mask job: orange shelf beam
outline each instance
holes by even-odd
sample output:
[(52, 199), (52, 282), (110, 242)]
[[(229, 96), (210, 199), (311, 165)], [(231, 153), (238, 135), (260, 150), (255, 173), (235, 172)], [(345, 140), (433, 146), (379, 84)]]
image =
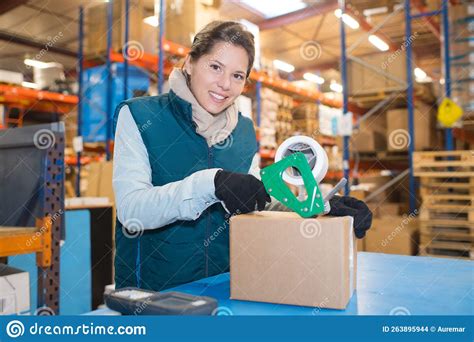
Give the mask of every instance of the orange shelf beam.
[(74, 95), (66, 95), (58, 93), (46, 91), (41, 91), (33, 89), (16, 86), (13, 86), (0, 84), (0, 102), (4, 102), (4, 100), (15, 100), (16, 103), (22, 100), (28, 101), (30, 100), (49, 101), (68, 104), (75, 105), (78, 103), (78, 97)]
[(49, 217), (43, 219), (37, 219), (36, 224), (37, 229), (30, 227), (1, 227), (0, 232), (0, 257), (22, 254), (36, 253), (36, 262), (39, 267), (48, 267), (51, 265), (52, 247), (52, 235), (51, 231), (52, 223), (51, 218)]

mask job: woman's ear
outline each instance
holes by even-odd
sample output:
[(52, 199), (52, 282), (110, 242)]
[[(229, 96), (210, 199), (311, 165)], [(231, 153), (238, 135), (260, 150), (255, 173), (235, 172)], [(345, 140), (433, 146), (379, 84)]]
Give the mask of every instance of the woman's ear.
[(191, 60), (189, 55), (187, 55), (184, 62), (184, 69), (188, 75), (191, 75), (192, 69), (192, 65)]

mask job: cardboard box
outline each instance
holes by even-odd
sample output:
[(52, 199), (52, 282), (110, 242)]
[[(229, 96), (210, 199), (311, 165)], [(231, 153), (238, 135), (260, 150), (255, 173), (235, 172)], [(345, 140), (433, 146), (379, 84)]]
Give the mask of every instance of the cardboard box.
[(89, 171), (87, 179), (87, 190), (84, 196), (91, 197), (108, 197), (111, 203), (115, 203), (115, 199), (112, 184), (113, 168), (113, 164), (112, 160), (107, 162), (94, 162), (89, 164)]
[(365, 250), (369, 252), (377, 252), (390, 254), (413, 255), (417, 255), (418, 235), (419, 237), (418, 226), (418, 220), (413, 216), (401, 216), (397, 215), (391, 216), (386, 215), (382, 217), (373, 219), (372, 225), (365, 238)]
[[(403, 84), (402, 84), (375, 71), (366, 66), (362, 65), (351, 60), (347, 61), (347, 70), (349, 95), (353, 96), (384, 92), (385, 91), (391, 91), (403, 89)], [(399, 53), (389, 52), (383, 52), (359, 58), (367, 64), (381, 70), (395, 78), (406, 82), (406, 55), (404, 51), (399, 51)]]
[(387, 121), (385, 113), (378, 113), (380, 114), (375, 114), (363, 121), (362, 121), (358, 130), (354, 132), (351, 138), (351, 147), (355, 149), (360, 152), (374, 152), (382, 150), (386, 150), (386, 141)]
[(375, 131), (362, 131), (362, 130), (357, 133), (354, 133), (351, 138), (351, 147), (355, 149), (359, 152), (374, 152), (386, 149), (386, 139), (385, 135)]
[[(97, 5), (88, 7), (85, 17), (87, 22), (86, 27), (87, 36), (86, 43), (86, 53), (94, 55), (105, 53), (107, 45), (107, 9), (108, 3), (98, 3)], [(121, 51), (124, 43), (125, 25), (125, 0), (118, 0), (113, 2), (113, 18), (112, 41), (112, 49), (115, 51)], [(142, 0), (131, 0), (129, 10), (129, 41), (138, 41), (141, 45), (143, 35), (142, 30), (145, 25), (142, 21), (144, 17), (144, 8)]]
[(303, 219), (293, 212), (280, 212), (268, 211), (235, 216), (230, 219), (230, 282), (232, 299), (340, 309), (345, 309), (356, 287), (357, 246), (354, 237), (351, 217), (323, 217), (315, 219)]
[[(389, 151), (407, 151), (409, 146), (408, 141), (408, 111), (406, 108), (387, 110), (387, 145)], [(436, 115), (431, 107), (425, 105), (419, 104), (414, 112), (414, 141), (413, 141), (415, 149), (419, 151), (421, 150), (433, 148)]]
[(14, 268), (4, 264), (0, 264), (0, 315), (11, 315), (29, 311), (30, 309), (30, 291), (29, 273), (16, 268)]
[(215, 20), (219, 20), (219, 1), (215, 0), (211, 1), (194, 0), (178, 1), (167, 0), (166, 19), (166, 27), (165, 29), (166, 39), (179, 44), (190, 47), (195, 34), (203, 28), (209, 23)]

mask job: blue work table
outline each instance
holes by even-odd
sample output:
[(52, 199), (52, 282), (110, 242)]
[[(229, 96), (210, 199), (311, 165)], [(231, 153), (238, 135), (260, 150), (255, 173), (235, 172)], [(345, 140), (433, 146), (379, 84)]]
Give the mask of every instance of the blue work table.
[[(176, 287), (167, 291), (178, 291), (196, 295), (210, 296), (218, 300), (219, 313), (237, 315), (388, 315), (392, 314), (431, 315), (474, 315), (474, 261), (439, 258), (407, 256), (359, 252), (358, 259), (357, 289), (345, 310), (322, 309), (318, 308), (235, 300), (229, 300), (230, 291), (229, 274), (227, 273), (203, 279)], [(108, 309), (100, 309), (88, 313), (94, 315), (109, 315), (115, 313)]]

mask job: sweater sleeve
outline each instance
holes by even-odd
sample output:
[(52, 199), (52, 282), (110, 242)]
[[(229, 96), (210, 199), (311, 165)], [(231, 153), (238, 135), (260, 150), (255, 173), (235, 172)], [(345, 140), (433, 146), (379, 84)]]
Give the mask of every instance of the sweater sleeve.
[(196, 220), (209, 206), (220, 201), (215, 197), (214, 176), (219, 169), (209, 169), (198, 171), (180, 181), (172, 182), (162, 186), (153, 186), (151, 182), (152, 178), (152, 172), (146, 147), (128, 106), (124, 105), (120, 110), (116, 130), (114, 150), (113, 177), (113, 185), (118, 219), (125, 227), (130, 224), (143, 229), (152, 229), (159, 228), (179, 220)]

